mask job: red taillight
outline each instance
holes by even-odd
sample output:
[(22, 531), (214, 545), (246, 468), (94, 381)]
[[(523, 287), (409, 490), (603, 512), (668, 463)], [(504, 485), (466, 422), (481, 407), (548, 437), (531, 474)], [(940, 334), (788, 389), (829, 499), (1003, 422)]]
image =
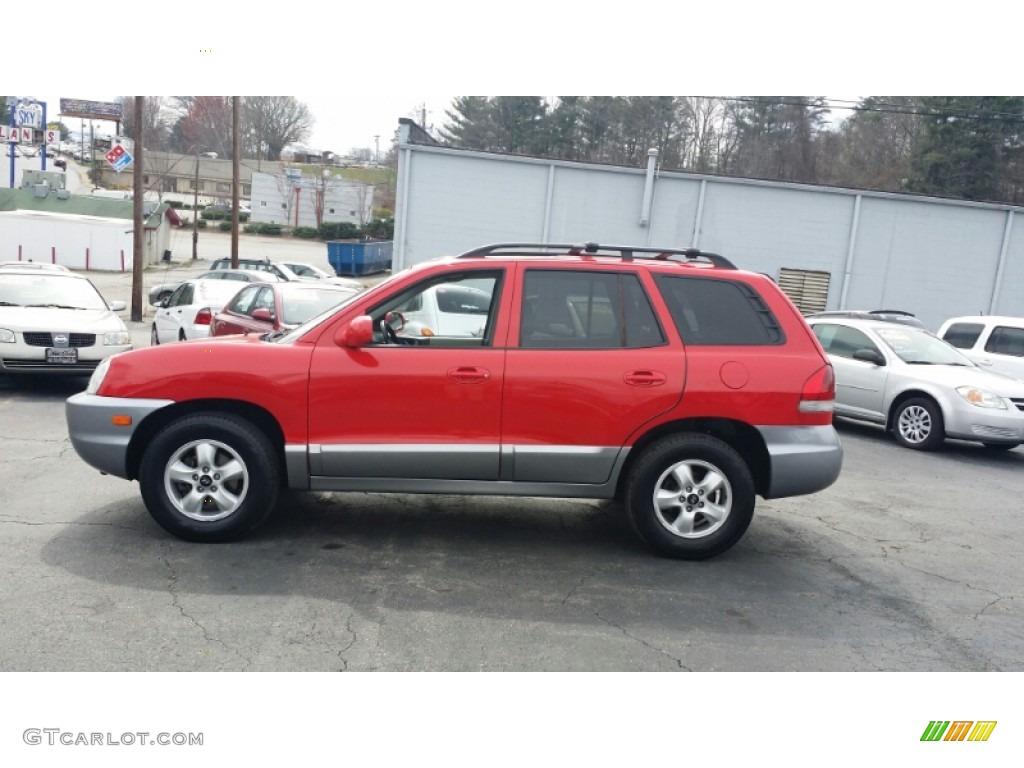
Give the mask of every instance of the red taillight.
[(831, 364), (826, 364), (807, 379), (802, 389), (799, 410), (806, 413), (832, 412), (835, 398), (835, 381), (834, 374)]
[(212, 318), (212, 311), (208, 308), (202, 308), (196, 315), (194, 322), (195, 325), (210, 325)]

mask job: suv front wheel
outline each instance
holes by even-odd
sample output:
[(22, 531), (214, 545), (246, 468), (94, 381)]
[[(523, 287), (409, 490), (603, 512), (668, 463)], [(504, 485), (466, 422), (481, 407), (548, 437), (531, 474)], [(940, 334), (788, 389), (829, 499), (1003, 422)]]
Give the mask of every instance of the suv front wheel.
[(182, 417), (163, 428), (146, 448), (140, 468), (139, 481), (144, 503), (154, 519), (169, 532), (183, 539), (200, 542), (226, 541), (243, 535), (264, 520), (276, 502), (280, 483), (280, 471), (273, 447), (265, 435), (248, 421), (227, 413), (207, 412)]
[(697, 560), (714, 556), (728, 549), (739, 540), (751, 522), (755, 499), (754, 483), (749, 468), (737, 452), (724, 442), (706, 435), (686, 434), (663, 439), (647, 448), (630, 473), (624, 494), (627, 516), (640, 537), (659, 554), (680, 559)]

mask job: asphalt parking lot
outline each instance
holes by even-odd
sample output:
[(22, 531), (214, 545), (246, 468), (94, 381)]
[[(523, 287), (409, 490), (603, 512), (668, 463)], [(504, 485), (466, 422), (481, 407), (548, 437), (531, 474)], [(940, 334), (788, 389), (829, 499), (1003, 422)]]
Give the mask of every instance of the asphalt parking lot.
[[(148, 517), (134, 483), (101, 475), (78, 459), (67, 438), (63, 401), (85, 381), (0, 376), (0, 671), (231, 670), (1018, 671), (1024, 668), (1024, 615), (1019, 564), (1024, 553), (1020, 494), (1024, 447), (1001, 453), (952, 440), (937, 454), (924, 454), (900, 448), (877, 428), (848, 422), (837, 424), (846, 453), (843, 472), (836, 485), (815, 496), (759, 503), (750, 530), (739, 544), (717, 559), (696, 563), (660, 560), (641, 546), (609, 504), (590, 501), (342, 493), (284, 494), (272, 519), (245, 541), (218, 545), (193, 545), (170, 537)], [(130, 299), (130, 275), (102, 275), (95, 280), (109, 299)], [(148, 344), (147, 324), (132, 324), (137, 344)], [(183, 274), (200, 264), (169, 269)]]

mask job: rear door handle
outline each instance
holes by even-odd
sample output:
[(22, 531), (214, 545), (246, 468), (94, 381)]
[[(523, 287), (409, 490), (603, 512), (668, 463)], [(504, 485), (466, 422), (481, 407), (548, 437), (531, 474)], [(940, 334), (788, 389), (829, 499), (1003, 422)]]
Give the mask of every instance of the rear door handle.
[(648, 370), (638, 370), (629, 372), (624, 375), (624, 379), (627, 384), (637, 386), (657, 386), (663, 384), (667, 381), (667, 376), (663, 372)]
[(488, 369), (472, 366), (459, 366), (461, 367), (452, 368), (447, 371), (448, 378), (458, 383), (477, 383), (487, 381), (490, 377), (490, 373)]

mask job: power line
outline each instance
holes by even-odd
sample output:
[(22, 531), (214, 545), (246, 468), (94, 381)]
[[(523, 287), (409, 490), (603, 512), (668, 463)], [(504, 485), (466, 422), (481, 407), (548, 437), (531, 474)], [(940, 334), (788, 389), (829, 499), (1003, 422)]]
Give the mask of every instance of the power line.
[(906, 105), (892, 104), (877, 102), (872, 107), (862, 106), (863, 102), (855, 102), (847, 100), (825, 100), (819, 103), (800, 101), (775, 100), (757, 97), (711, 97), (722, 101), (759, 104), (769, 106), (786, 106), (809, 107), (821, 106), (830, 110), (837, 109), (859, 112), (889, 114), (901, 114), (924, 117), (1011, 123), (1024, 123), (1024, 114), (1019, 113), (996, 112), (981, 114), (976, 111), (958, 108), (932, 109), (924, 107), (913, 108)]

